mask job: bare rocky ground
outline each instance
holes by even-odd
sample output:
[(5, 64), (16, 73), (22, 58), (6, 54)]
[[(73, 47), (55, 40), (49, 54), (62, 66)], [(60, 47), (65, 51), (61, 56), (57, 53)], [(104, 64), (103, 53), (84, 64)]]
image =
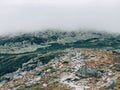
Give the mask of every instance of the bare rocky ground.
[[(71, 49), (59, 50), (53, 53), (53, 52), (48, 53), (43, 55), (40, 55), (33, 59), (22, 65), (22, 68), (20, 68), (15, 72), (2, 76), (0, 80), (1, 80), (0, 85), (0, 90), (120, 90), (120, 80), (119, 63), (115, 62), (115, 60), (116, 56), (109, 51), (98, 50), (92, 49), (80, 49), (76, 48), (78, 49)], [(41, 61), (41, 57), (48, 57), (46, 56), (57, 54), (55, 53), (59, 53), (60, 54), (53, 59), (46, 63), (44, 63)]]

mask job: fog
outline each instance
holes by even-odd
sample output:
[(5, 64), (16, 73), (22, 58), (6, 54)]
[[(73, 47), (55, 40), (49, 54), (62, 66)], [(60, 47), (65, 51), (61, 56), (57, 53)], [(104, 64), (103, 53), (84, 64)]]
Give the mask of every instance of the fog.
[(42, 30), (48, 29), (52, 29), (71, 30), (77, 30), (81, 28), (84, 29), (93, 30), (91, 29), (102, 31), (115, 32), (120, 33), (120, 0), (0, 0), (0, 35), (12, 33), (21, 32), (28, 32)]

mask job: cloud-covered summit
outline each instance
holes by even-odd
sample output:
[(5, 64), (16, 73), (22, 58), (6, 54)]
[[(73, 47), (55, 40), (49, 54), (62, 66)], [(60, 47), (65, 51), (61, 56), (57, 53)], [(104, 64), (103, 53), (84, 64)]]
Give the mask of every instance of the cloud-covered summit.
[(120, 32), (120, 16), (120, 9), (119, 11), (120, 5), (119, 7), (120, 1), (118, 0), (0, 0), (0, 34), (4, 34), (14, 32), (26, 32), (40, 30), (51, 28), (57, 28), (71, 30), (75, 30), (81, 28), (87, 28), (91, 29), (92, 28), (101, 30), (105, 30), (115, 32)]

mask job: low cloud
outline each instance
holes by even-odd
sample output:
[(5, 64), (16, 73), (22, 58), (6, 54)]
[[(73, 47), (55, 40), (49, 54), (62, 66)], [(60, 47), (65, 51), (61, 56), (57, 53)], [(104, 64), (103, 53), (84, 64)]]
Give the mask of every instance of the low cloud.
[(12, 33), (19, 32), (27, 32), (41, 30), (51, 28), (57, 28), (68, 30), (76, 30), (80, 28), (84, 28), (100, 30), (105, 30), (109, 32), (118, 32), (120, 33), (120, 9), (119, 11), (120, 5), (119, 7), (120, 1), (118, 0), (0, 0), (0, 34)]

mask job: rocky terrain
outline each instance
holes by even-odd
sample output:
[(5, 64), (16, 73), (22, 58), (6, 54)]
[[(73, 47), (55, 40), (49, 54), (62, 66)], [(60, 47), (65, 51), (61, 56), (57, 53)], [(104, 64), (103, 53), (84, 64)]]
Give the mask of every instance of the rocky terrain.
[(79, 31), (73, 32), (68, 32), (60, 31), (62, 32), (52, 31), (47, 31), (43, 32), (21, 35), (10, 37), (1, 37), (0, 40), (0, 90), (120, 90), (120, 55), (119, 57), (120, 52), (119, 48), (120, 42), (119, 35), (106, 33), (94, 32), (83, 32)]

